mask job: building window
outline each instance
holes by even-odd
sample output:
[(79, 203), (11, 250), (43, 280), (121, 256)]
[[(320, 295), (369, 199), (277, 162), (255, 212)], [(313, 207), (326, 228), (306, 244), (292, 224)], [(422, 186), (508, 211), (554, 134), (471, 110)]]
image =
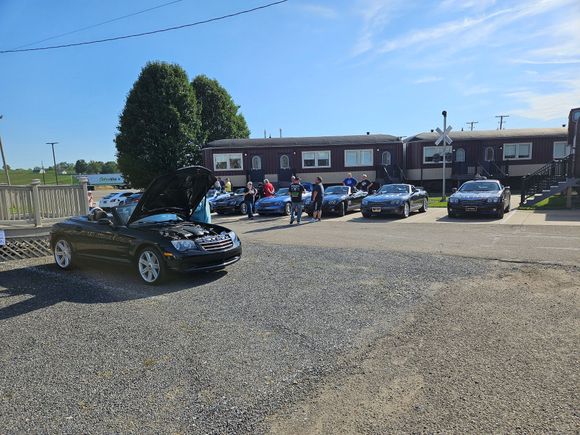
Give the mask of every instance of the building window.
[(243, 169), (242, 158), (242, 153), (234, 153), (230, 154), (213, 154), (214, 166), (214, 170), (219, 171), (235, 170), (239, 170)]
[(330, 151), (316, 151), (314, 152), (302, 152), (302, 168), (330, 168)]
[(391, 165), (391, 155), (390, 151), (383, 151), (381, 159), (382, 165), (388, 166)]
[(486, 162), (494, 161), (494, 148), (492, 147), (487, 147), (485, 151), (485, 153), (484, 157)]
[(532, 143), (514, 143), (510, 144), (503, 144), (503, 156), (504, 160), (527, 160), (531, 159), (532, 149)]
[(569, 155), (571, 151), (570, 147), (566, 141), (562, 141), (564, 142), (554, 142), (553, 149), (553, 158), (556, 159), (561, 159), (565, 158)]
[[(425, 146), (423, 149), (423, 161), (425, 164), (442, 163), (442, 158), (443, 146)], [(452, 162), (452, 146), (446, 146), (445, 148), (446, 162)]]
[(259, 156), (253, 156), (251, 162), (251, 169), (254, 170), (261, 170), (262, 167), (261, 162), (261, 157)]
[(290, 167), (289, 157), (287, 155), (284, 155), (280, 156), (280, 168), (283, 169), (289, 169)]
[(366, 166), (373, 166), (373, 149), (366, 149), (364, 150), (345, 150), (345, 167)]
[(461, 163), (465, 162), (466, 156), (465, 150), (462, 148), (458, 148), (456, 151), (456, 156), (455, 161)]

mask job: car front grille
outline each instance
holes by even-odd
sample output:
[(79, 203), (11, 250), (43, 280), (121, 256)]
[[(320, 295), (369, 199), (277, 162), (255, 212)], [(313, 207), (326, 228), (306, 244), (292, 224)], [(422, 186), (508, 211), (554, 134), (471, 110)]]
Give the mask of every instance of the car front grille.
[(202, 248), (207, 251), (215, 251), (228, 249), (233, 247), (233, 241), (229, 236), (225, 235), (220, 235), (218, 236), (210, 236), (199, 239), (197, 239), (197, 244)]
[(476, 206), (483, 205), (485, 204), (485, 200), (481, 200), (477, 199), (478, 200), (461, 200), (460, 203), (461, 205), (468, 206)]

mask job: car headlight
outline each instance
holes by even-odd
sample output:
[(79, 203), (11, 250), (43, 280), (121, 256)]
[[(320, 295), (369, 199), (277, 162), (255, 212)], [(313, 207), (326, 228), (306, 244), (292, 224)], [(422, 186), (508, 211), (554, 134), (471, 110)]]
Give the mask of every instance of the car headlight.
[(284, 202), (280, 201), (279, 201), (275, 203), (276, 206), (280, 206), (284, 205)]
[(458, 203), (459, 201), (459, 199), (454, 197), (450, 197), (449, 199), (449, 203)]
[(195, 242), (191, 240), (172, 240), (171, 242), (177, 251), (185, 251), (189, 250), (196, 249), (198, 248)]
[(487, 201), (489, 203), (495, 203), (500, 202), (501, 198), (502, 197), (496, 197), (492, 198), (488, 198)]
[(363, 199), (362, 204), (364, 206), (368, 205), (368, 201), (365, 197), (365, 199)]
[(233, 231), (231, 231), (227, 233), (229, 237), (230, 237), (232, 241), (236, 241), (238, 239), (237, 234)]

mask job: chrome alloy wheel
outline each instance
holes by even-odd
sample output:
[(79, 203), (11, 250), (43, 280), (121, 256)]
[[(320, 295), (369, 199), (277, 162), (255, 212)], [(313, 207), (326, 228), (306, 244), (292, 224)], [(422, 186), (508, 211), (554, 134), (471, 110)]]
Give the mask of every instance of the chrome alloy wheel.
[(410, 208), (408, 203), (405, 203), (404, 206), (403, 213), (403, 217), (406, 218), (410, 215)]
[(140, 255), (138, 262), (138, 267), (139, 273), (142, 279), (148, 283), (153, 283), (158, 280), (161, 272), (161, 267), (159, 257), (155, 253), (150, 250), (145, 249)]
[(72, 250), (70, 245), (68, 241), (64, 239), (59, 239), (54, 247), (54, 256), (56, 264), (62, 269), (66, 269), (70, 267), (72, 263)]

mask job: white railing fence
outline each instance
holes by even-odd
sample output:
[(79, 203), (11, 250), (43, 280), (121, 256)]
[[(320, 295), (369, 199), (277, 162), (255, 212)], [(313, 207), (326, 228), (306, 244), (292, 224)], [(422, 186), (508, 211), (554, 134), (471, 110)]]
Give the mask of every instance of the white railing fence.
[(50, 186), (40, 185), (40, 180), (32, 180), (32, 184), (25, 186), (0, 185), (0, 224), (33, 224), (37, 227), (42, 226), (43, 219), (56, 219), (85, 214), (88, 212), (87, 179), (82, 177), (79, 185)]

